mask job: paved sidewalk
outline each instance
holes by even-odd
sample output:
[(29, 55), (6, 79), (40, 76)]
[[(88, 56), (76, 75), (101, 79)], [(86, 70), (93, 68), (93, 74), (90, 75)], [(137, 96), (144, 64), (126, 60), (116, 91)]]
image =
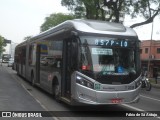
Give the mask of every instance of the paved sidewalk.
[(155, 81), (155, 78), (149, 78), (152, 79), (154, 82), (150, 84), (152, 84), (152, 87), (160, 89), (160, 78), (157, 79), (157, 84), (154, 83)]

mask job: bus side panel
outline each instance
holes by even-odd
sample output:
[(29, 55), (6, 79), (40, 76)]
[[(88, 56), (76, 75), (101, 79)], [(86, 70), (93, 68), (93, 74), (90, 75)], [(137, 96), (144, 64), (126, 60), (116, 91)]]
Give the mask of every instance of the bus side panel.
[[(40, 73), (40, 81), (39, 81), (41, 88), (42, 88), (51, 93), (53, 92), (53, 88), (51, 87), (53, 87), (52, 82), (53, 79), (59, 79), (56, 77), (58, 72), (59, 74), (61, 70), (62, 65), (61, 67), (62, 57), (62, 48), (63, 44), (62, 39), (57, 39), (53, 37), (51, 38), (49, 38), (45, 41), (43, 41), (39, 42), (40, 46), (40, 65), (39, 69)], [(52, 47), (51, 47), (48, 45), (52, 45)]]
[(26, 80), (30, 81), (31, 83), (31, 67), (30, 66), (26, 66), (25, 73), (26, 71), (26, 77), (25, 75)]
[(22, 75), (21, 70), (22, 66), (21, 68), (21, 64), (16, 65), (18, 66), (18, 71), (17, 71), (19, 75)]
[(27, 67), (24, 65), (22, 65), (22, 75), (25, 79), (26, 78), (26, 74), (25, 76), (26, 71), (25, 68)]
[(30, 80), (29, 77), (29, 66), (28, 62), (29, 58), (28, 55), (29, 57), (29, 45), (27, 41), (26, 50), (26, 55), (25, 68), (25, 76), (26, 80)]
[(26, 59), (27, 57), (26, 62), (26, 70), (25, 68), (26, 72), (26, 79), (31, 82), (32, 82), (31, 78), (31, 74), (33, 74), (35, 78), (36, 74), (35, 70), (35, 66), (36, 60), (35, 62), (36, 56), (36, 45), (33, 43), (29, 44), (27, 46), (27, 52), (26, 53), (27, 55)]

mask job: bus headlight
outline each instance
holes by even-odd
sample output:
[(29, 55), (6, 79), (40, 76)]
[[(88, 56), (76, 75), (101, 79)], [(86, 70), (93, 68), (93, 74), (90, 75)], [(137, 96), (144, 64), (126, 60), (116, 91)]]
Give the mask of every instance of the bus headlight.
[(89, 88), (94, 89), (94, 83), (82, 77), (78, 76), (76, 78), (76, 83), (77, 83), (84, 86)]

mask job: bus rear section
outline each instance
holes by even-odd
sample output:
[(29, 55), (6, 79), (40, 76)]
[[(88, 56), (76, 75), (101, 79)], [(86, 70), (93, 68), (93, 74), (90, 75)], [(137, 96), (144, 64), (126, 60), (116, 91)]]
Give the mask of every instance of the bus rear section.
[(72, 91), (74, 99), (77, 103), (94, 104), (94, 105), (105, 104), (117, 104), (137, 102), (139, 99), (139, 94), (141, 83), (140, 77), (141, 77), (140, 67), (139, 48), (138, 50), (139, 43), (138, 39), (116, 38), (85, 36), (80, 37), (81, 43), (79, 50), (80, 58), (80, 62), (79, 60), (80, 66), (79, 71), (77, 71), (73, 74), (72, 81)]

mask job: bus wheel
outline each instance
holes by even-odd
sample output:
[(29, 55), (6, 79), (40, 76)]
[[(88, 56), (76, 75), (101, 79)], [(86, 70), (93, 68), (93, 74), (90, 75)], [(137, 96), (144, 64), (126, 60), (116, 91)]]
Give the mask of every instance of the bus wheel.
[(54, 86), (54, 93), (56, 101), (60, 102), (60, 95), (59, 90), (60, 88), (58, 84), (57, 84), (55, 85)]
[(35, 84), (34, 78), (34, 74), (32, 72), (31, 75), (31, 85), (34, 86)]

